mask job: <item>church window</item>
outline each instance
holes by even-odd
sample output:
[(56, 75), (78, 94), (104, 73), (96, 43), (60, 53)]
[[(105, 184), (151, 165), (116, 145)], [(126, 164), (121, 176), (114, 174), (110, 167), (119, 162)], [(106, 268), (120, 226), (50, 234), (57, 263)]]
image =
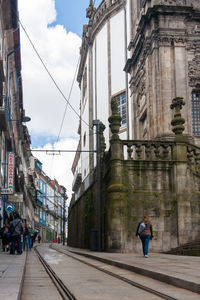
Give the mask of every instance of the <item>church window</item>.
[(118, 105), (118, 112), (119, 114), (122, 118), (121, 124), (121, 128), (122, 128), (126, 127), (127, 123), (127, 108), (126, 97), (126, 93), (124, 92), (120, 94), (115, 97), (117, 101)]
[(195, 90), (197, 91), (193, 91), (191, 95), (192, 109), (192, 118), (193, 134), (196, 136), (200, 136), (200, 90)]

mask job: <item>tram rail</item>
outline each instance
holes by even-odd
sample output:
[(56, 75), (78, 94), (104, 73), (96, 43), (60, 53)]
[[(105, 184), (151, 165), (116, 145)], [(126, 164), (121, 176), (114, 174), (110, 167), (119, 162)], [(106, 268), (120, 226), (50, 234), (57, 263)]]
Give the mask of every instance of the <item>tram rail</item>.
[(54, 250), (67, 256), (86, 265), (96, 269), (106, 274), (116, 278), (127, 283), (128, 284), (140, 289), (149, 293), (157, 296), (161, 298), (161, 299), (170, 300), (179, 300), (166, 294), (160, 292), (154, 289), (148, 287), (144, 285), (134, 281), (126, 278), (120, 275), (114, 273), (110, 271), (104, 269), (100, 267), (94, 265), (79, 258), (75, 257), (72, 255), (54, 248), (50, 245), (49, 247)]
[(41, 263), (45, 269), (47, 273), (56, 287), (62, 298), (62, 299), (67, 300), (67, 299), (72, 300), (77, 300), (77, 299), (69, 289), (58, 276), (53, 270), (43, 257), (39, 252), (37, 249), (37, 247), (34, 248), (34, 249)]

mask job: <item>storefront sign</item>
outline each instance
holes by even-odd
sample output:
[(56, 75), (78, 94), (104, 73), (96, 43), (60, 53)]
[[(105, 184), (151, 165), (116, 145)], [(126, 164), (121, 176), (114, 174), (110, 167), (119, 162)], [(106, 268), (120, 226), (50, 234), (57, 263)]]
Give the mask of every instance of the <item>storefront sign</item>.
[(10, 152), (8, 154), (8, 189), (12, 195), (13, 192), (14, 178), (14, 154)]

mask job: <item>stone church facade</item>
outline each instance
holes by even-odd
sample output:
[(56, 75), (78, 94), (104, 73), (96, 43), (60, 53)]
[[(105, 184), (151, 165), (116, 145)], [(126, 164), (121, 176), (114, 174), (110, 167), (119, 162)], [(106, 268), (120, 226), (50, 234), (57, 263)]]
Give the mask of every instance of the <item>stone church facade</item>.
[[(104, 134), (106, 142), (106, 147), (101, 129), (102, 165), (101, 181), (102, 185), (101, 222), (101, 235), (102, 249), (108, 251), (128, 252), (137, 251), (140, 246), (134, 235), (138, 222), (143, 214), (148, 214), (154, 225), (154, 240), (151, 246), (153, 251), (166, 251), (184, 244), (198, 239), (200, 232), (200, 192), (199, 162), (200, 150), (199, 146), (200, 126), (200, 2), (196, 0), (104, 0), (96, 10), (91, 0), (87, 13), (90, 22), (84, 27), (81, 54), (81, 61), (78, 77), (82, 96), (81, 101), (80, 141), (78, 150), (95, 149), (95, 138), (91, 129), (86, 130), (83, 120), (92, 126), (93, 119), (100, 119), (106, 127)], [(97, 181), (95, 170), (96, 163), (94, 154), (90, 152), (88, 162), (84, 153), (77, 152), (73, 165), (74, 181), (73, 187), (74, 195), (71, 202), (69, 216), (69, 237), (68, 242), (69, 246), (88, 248), (90, 243), (90, 232), (98, 228)], [(122, 34), (118, 25), (124, 12), (126, 23), (123, 28), (127, 35), (127, 59), (124, 64), (118, 64), (117, 60), (124, 61), (123, 47), (118, 49), (112, 34)], [(126, 114), (119, 109), (121, 96), (125, 94)], [(126, 90), (126, 81), (122, 74), (128, 77), (128, 90)], [(87, 164), (92, 174), (85, 172)], [(119, 71), (116, 67), (124, 65)], [(122, 119), (119, 123), (118, 112)], [(101, 44), (106, 36), (106, 43)], [(125, 38), (122, 46), (126, 46)], [(126, 120), (123, 128), (122, 120)], [(124, 40), (117, 36), (118, 41)]]
[[(132, 125), (134, 133), (134, 139), (149, 139), (170, 134), (172, 113), (170, 109), (170, 104), (172, 99), (178, 96), (184, 97), (186, 104), (183, 115), (186, 121), (185, 128), (185, 133), (194, 136), (197, 142), (200, 134), (199, 112), (200, 82), (200, 15), (199, 11), (200, 5), (200, 1), (182, 0), (167, 1), (155, 0), (150, 1), (140, 1), (142, 13), (138, 12), (138, 17), (133, 16), (132, 25), (132, 39), (129, 45), (131, 56), (126, 65), (126, 71), (130, 73), (130, 84), (132, 108)], [(137, 11), (137, 1), (132, 1), (132, 7), (133, 11)], [(194, 112), (198, 107), (198, 111)]]

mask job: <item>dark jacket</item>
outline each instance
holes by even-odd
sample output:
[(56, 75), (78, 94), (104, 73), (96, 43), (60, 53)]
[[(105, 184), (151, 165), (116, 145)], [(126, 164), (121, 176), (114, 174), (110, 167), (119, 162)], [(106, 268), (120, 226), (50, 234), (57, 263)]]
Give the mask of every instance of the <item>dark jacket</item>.
[(11, 222), (10, 229), (14, 227), (14, 232), (13, 230), (12, 236), (16, 236), (20, 235), (24, 233), (24, 228), (21, 220), (17, 218), (18, 219), (15, 219)]

